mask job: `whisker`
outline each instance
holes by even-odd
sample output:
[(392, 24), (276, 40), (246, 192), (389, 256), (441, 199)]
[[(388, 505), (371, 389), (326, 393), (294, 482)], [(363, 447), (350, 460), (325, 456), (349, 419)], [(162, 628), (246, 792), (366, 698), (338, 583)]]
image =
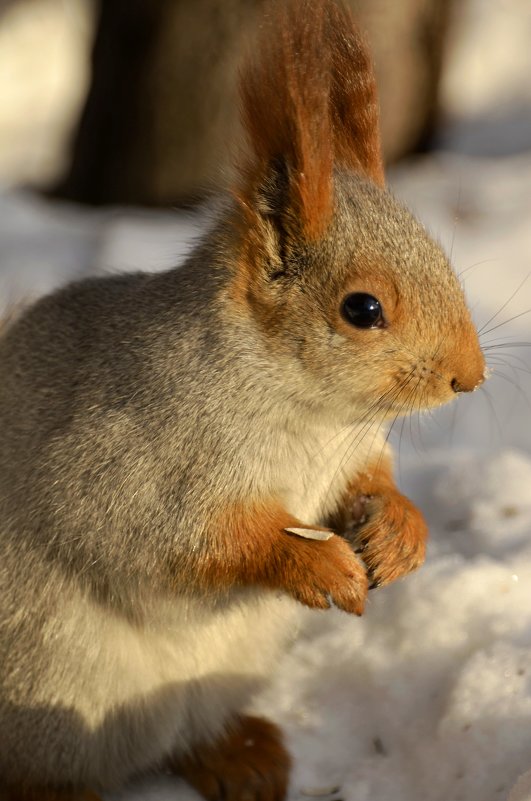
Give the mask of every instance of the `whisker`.
[(457, 402), (455, 402), (452, 408), (450, 425), (449, 444), (450, 448), (452, 448), (454, 444), (454, 439), (456, 430), (457, 414)]
[[(395, 424), (400, 416), (404, 413), (404, 409), (409, 401), (409, 397), (414, 398), (419, 385), (422, 379), (419, 375), (416, 385), (412, 389), (408, 395), (404, 400), (389, 426), (388, 431), (381, 449), (380, 456), (377, 465), (379, 465), (392, 432)], [(400, 451), (400, 446), (398, 450)]]
[(309, 457), (312, 462), (323, 453), (326, 448), (338, 437), (343, 433), (346, 432), (344, 437), (337, 446), (336, 451), (348, 437), (351, 431), (353, 425), (364, 420), (365, 415), (360, 418), (356, 419), (342, 427), (333, 435), (327, 440), (315, 451), (310, 454)]
[[(509, 352), (498, 354), (488, 354), (489, 363), (500, 364), (503, 366), (508, 366), (517, 371), (531, 375), (531, 370), (529, 365), (522, 359), (515, 354)], [(515, 365), (508, 361), (509, 358), (518, 363)], [(494, 358), (498, 361), (493, 362)]]
[(426, 445), (423, 439), (422, 431), (422, 427), (421, 410), (425, 405), (425, 400), (427, 400), (428, 392), (426, 387), (421, 395), (419, 403), (419, 407), (417, 410), (416, 419), (418, 436), (420, 441), (421, 448), (424, 453), (426, 453), (427, 449)]
[[(531, 347), (531, 342), (527, 341), (521, 341), (515, 342), (509, 341), (511, 342), (503, 342), (499, 344), (495, 345), (488, 345), (482, 348), (484, 350), (506, 349), (514, 347)], [(527, 310), (528, 311), (521, 314), (528, 314), (531, 310)], [(520, 314), (516, 316), (521, 316)]]
[[(521, 282), (516, 289), (495, 314), (491, 316), (491, 317), (478, 331), (479, 336), (483, 333), (489, 333), (489, 331), (485, 331), (486, 327), (495, 319), (499, 316), (499, 315), (507, 306), (528, 280), (531, 274), (530, 271)], [(499, 326), (496, 326), (489, 330), (494, 330)]]
[(519, 383), (512, 379), (504, 373), (499, 370), (494, 372), (494, 376), (501, 378), (512, 385), (516, 389), (523, 399), (529, 409), (531, 410), (531, 403), (528, 396), (523, 390)]
[(457, 277), (459, 278), (466, 273), (475, 268), (484, 264), (499, 261), (499, 258), (491, 258), (485, 259), (474, 263), (466, 268), (462, 270), (457, 273)]
[[(347, 463), (354, 449), (362, 440), (366, 432), (370, 429), (373, 422), (379, 409), (375, 409), (374, 405), (371, 410), (372, 414), (366, 417), (362, 425), (361, 429), (357, 428), (353, 431), (349, 428), (349, 436), (352, 432), (353, 437), (351, 442), (346, 448), (344, 453), (330, 481), (329, 486), (323, 504), (325, 508), (328, 502), (330, 493), (335, 480), (345, 464)], [(334, 452), (335, 454), (338, 450), (349, 437), (345, 437)]]
[[(418, 354), (413, 350), (407, 346), (407, 344), (403, 342), (395, 336), (393, 338), (397, 341), (402, 349), (411, 355), (416, 363), (418, 362), (419, 358)], [(431, 358), (434, 361), (440, 349), (444, 342), (444, 338), (441, 338), (435, 352)], [(438, 378), (444, 381), (444, 376), (435, 370), (431, 369), (432, 374)]]
[(383, 400), (387, 400), (389, 395), (390, 395), (395, 391), (396, 387), (391, 387), (366, 411), (359, 417), (354, 419), (344, 426), (317, 449), (314, 453), (310, 454), (310, 458), (312, 461), (320, 455), (328, 445), (344, 432), (346, 432), (345, 436), (338, 445), (334, 453), (341, 446), (351, 433), (352, 427), (354, 425), (363, 425), (363, 424), (371, 413)]
[[(413, 404), (411, 404), (411, 407), (408, 413), (409, 425), (410, 439), (412, 443), (416, 453), (420, 457), (421, 455), (415, 441), (414, 430), (413, 426), (415, 417), (413, 413), (414, 413), (415, 409), (413, 408)], [(419, 399), (419, 403), (416, 410), (417, 412), (417, 418), (420, 414), (420, 408), (422, 405), (422, 401), (426, 392), (426, 388)], [(422, 443), (422, 439), (420, 436), (421, 443), (421, 447), (423, 447)]]
[(482, 347), (493, 346), (497, 344), (504, 343), (510, 343), (515, 341), (515, 335), (504, 335), (502, 336), (498, 336), (485, 341), (481, 341)]
[[(377, 415), (381, 410), (379, 405), (384, 398), (386, 400), (398, 398), (404, 387), (404, 384), (400, 384), (383, 394), (373, 408), (373, 413), (364, 423), (360, 429), (356, 431), (353, 440), (347, 448), (341, 460), (332, 477), (323, 505), (326, 507), (332, 487), (336, 478), (340, 471), (350, 458), (355, 448), (359, 446), (370, 429)], [(407, 384), (414, 374), (414, 370), (412, 370), (408, 378)], [(385, 421), (381, 421), (379, 428), (380, 428)]]
[(531, 312), (531, 308), (517, 314), (510, 318), (494, 326), (487, 330), (482, 332), (484, 335), (488, 334), (497, 329), (506, 325), (523, 316), (527, 315)]
[(487, 390), (483, 384), (480, 388), (480, 392), (487, 402), (494, 417), (494, 418), (500, 439), (503, 437), (502, 432), (501, 426), (495, 408), (492, 398), (490, 394)]
[[(398, 446), (398, 468), (399, 476), (401, 473), (401, 451), (402, 439), (405, 425), (407, 418), (405, 415), (402, 419), (402, 423), (400, 427), (399, 439)], [(408, 395), (403, 404), (399, 412), (395, 417), (391, 426), (391, 430), (396, 423), (399, 416), (403, 413), (406, 403), (410, 403), (409, 402), (411, 395)], [(419, 377), (416, 385), (413, 390), (413, 398), (415, 393), (418, 388), (421, 378)]]
[(412, 416), (409, 415), (404, 418), (407, 422), (409, 429), (409, 439), (415, 451), (415, 454), (420, 457), (419, 451), (413, 434), (412, 420)]

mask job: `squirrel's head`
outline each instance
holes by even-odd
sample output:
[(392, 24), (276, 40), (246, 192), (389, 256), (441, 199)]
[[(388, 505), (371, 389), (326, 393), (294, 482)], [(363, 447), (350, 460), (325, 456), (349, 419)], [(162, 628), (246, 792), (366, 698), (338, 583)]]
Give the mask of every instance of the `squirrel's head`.
[(262, 28), (261, 44), (242, 73), (242, 110), (251, 151), (235, 188), (239, 244), (230, 291), (232, 300), (252, 321), (269, 351), (307, 377), (309, 392), (352, 409), (373, 410), (375, 419), (444, 404), (459, 392), (473, 390), (484, 381), (485, 363), (462, 290), (444, 254), (419, 223), (385, 190), (380, 145), (376, 89), (370, 58), (348, 12), (332, 0), (292, 0), (277, 6)]

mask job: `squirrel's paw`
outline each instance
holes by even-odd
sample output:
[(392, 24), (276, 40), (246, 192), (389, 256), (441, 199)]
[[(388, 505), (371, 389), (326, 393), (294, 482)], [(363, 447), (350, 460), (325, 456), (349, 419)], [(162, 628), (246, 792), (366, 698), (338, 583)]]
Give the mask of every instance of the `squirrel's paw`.
[(224, 736), (212, 744), (198, 745), (192, 753), (181, 759), (170, 761), (170, 770), (183, 778), (209, 801), (243, 801), (283, 801), (286, 795), (291, 763), (291, 759), (283, 743), (281, 732), (275, 724), (257, 717), (246, 716), (238, 718)]
[[(428, 529), (422, 513), (404, 496), (398, 492), (393, 492), (386, 495), (357, 498), (353, 500), (355, 511), (354, 518), (358, 518), (360, 522), (344, 534), (366, 565), (371, 583), (371, 588), (386, 584), (418, 568), (424, 562)], [(363, 513), (360, 517), (360, 502), (363, 506)]]
[(365, 566), (345, 540), (337, 535), (325, 541), (312, 541), (298, 538), (289, 557), (285, 562), (282, 588), (299, 601), (310, 608), (328, 609), (332, 604), (344, 611), (361, 615), (364, 608), (369, 582)]

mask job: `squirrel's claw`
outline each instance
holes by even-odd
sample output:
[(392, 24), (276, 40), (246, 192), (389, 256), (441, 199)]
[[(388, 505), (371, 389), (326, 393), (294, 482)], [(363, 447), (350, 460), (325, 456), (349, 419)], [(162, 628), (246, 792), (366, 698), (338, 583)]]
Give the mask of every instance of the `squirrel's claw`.
[(384, 585), (418, 568), (424, 562), (427, 533), (427, 525), (420, 511), (404, 496), (396, 490), (387, 495), (373, 498), (367, 506), (367, 521), (356, 531), (349, 534), (348, 539), (353, 545), (355, 552), (359, 553), (367, 568), (370, 583), (369, 590)]

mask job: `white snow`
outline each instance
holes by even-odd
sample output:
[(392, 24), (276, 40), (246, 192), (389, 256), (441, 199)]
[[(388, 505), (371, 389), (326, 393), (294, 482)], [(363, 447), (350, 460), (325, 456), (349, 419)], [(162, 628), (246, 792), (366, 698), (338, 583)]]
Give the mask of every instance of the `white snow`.
[(531, 770), (519, 778), (508, 799), (508, 801), (529, 801), (531, 798)]
[[(432, 532), (427, 562), (419, 572), (387, 588), (372, 592), (365, 617), (356, 620), (340, 612), (302, 613), (302, 636), (280, 666), (272, 687), (255, 706), (282, 724), (296, 760), (290, 801), (304, 801), (303, 790), (341, 788), (323, 801), (531, 801), (531, 349), (522, 346), (486, 352), (494, 374), (484, 389), (435, 414), (396, 425), (397, 473), (400, 485), (426, 513)], [(527, 0), (471, 0), (456, 41), (454, 68), (446, 83), (447, 107), (454, 119), (443, 140), (448, 148), (395, 170), (390, 179), (395, 193), (404, 198), (447, 249), (462, 277), (486, 346), (510, 342), (531, 343), (531, 161), (529, 66), (529, 35), (531, 20)], [(120, 210), (94, 212), (47, 202), (28, 192), (6, 188), (0, 195), (0, 313), (15, 302), (42, 294), (72, 277), (121, 269), (163, 269), (184, 256), (206, 222), (206, 216)], [(142, 780), (113, 798), (117, 801), (196, 799), (195, 793), (173, 778), (161, 777)], [(501, 131), (513, 151), (499, 158), (492, 149)], [(474, 146), (476, 155), (462, 155)], [(479, 59), (488, 50), (491, 60)]]

